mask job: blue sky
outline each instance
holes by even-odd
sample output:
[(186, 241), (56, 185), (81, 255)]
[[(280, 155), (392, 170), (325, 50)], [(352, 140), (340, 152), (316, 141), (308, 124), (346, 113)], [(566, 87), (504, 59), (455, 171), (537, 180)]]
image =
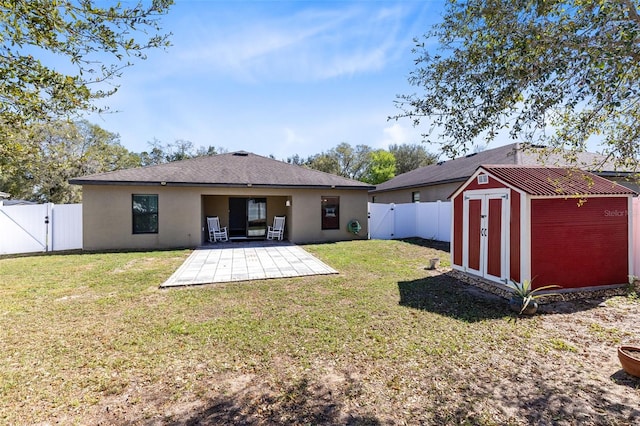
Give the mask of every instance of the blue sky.
[(107, 100), (109, 108), (118, 112), (88, 117), (91, 121), (112, 132), (119, 134), (124, 147), (136, 152), (148, 150), (148, 142), (156, 138), (164, 143), (171, 143), (178, 139), (189, 140), (197, 147), (211, 145), (232, 151), (245, 150), (282, 159), (295, 154), (306, 156), (323, 152), (344, 141), (352, 145), (365, 144), (375, 148), (387, 148), (390, 143), (416, 143), (421, 141), (420, 130), (412, 127), (410, 120), (388, 121), (387, 117), (398, 112), (394, 104), (397, 94), (415, 91), (407, 82), (408, 73), (414, 68), (413, 38), (422, 35), (439, 19), (444, 0), (368, 1), (235, 1), (178, 0), (162, 21), (163, 31), (172, 32), (172, 46), (165, 51), (149, 51), (148, 59), (126, 69), (116, 83), (120, 86), (118, 92)]

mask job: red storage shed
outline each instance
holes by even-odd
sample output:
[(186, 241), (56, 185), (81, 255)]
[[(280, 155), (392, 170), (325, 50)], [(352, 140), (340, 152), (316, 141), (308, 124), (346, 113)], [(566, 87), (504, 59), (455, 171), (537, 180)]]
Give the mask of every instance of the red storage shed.
[(632, 198), (635, 192), (611, 181), (587, 172), (555, 167), (497, 166), (483, 165), (451, 196), (453, 217), (451, 246), (452, 264), (454, 269), (498, 282), (533, 280), (533, 287), (556, 284), (568, 289), (628, 283), (628, 275), (633, 275), (632, 238)]

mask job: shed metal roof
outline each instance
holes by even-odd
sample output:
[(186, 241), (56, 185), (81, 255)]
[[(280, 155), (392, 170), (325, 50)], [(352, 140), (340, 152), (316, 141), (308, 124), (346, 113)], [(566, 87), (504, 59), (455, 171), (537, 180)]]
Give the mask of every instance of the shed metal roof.
[(243, 151), (195, 158), (158, 165), (121, 170), (70, 179), (70, 184), (87, 185), (150, 185), (159, 184), (187, 186), (211, 186), (304, 188), (372, 189), (369, 184), (331, 174), (283, 162)]
[(531, 195), (538, 196), (581, 196), (604, 195), (636, 195), (634, 191), (621, 185), (589, 172), (576, 169), (554, 167), (494, 165), (482, 165), (479, 170), (483, 169), (506, 183)]

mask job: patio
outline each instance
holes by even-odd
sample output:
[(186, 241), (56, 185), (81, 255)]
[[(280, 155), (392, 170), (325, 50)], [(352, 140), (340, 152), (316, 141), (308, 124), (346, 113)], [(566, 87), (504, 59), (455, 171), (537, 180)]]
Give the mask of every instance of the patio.
[(286, 242), (264, 241), (245, 241), (210, 244), (197, 248), (172, 275), (167, 281), (161, 284), (161, 288), (264, 279), (293, 277), (315, 275), (337, 274), (338, 272), (316, 258), (299, 246)]

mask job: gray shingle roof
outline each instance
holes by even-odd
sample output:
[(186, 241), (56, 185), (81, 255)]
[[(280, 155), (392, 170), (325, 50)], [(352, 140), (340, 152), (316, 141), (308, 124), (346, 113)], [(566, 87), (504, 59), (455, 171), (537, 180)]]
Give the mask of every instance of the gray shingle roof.
[(188, 186), (280, 187), (299, 188), (314, 188), (333, 187), (341, 189), (370, 189), (374, 187), (365, 183), (287, 163), (243, 151), (196, 158), (158, 165), (121, 170), (70, 179), (70, 184), (85, 185), (108, 185), (162, 184)]
[[(397, 176), (392, 179), (377, 186), (371, 193), (382, 192), (444, 183), (464, 181), (474, 173), (478, 167), (484, 164), (501, 165), (538, 166), (544, 165), (564, 167), (562, 166), (570, 166), (560, 153), (542, 157), (535, 148), (525, 149), (518, 143), (503, 146), (432, 165), (419, 168)], [(590, 153), (580, 153), (576, 162), (577, 167), (585, 170), (594, 171), (597, 164), (604, 158), (598, 154)], [(613, 166), (608, 168), (613, 171)]]

